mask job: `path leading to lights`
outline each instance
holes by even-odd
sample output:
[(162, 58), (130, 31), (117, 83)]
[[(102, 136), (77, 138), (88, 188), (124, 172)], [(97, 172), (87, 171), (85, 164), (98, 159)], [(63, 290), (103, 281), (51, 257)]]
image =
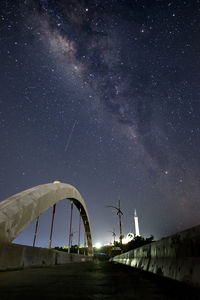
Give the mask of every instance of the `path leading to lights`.
[(128, 299), (148, 300), (152, 299), (173, 300), (175, 299), (196, 300), (200, 299), (200, 291), (188, 287), (179, 283), (157, 277), (153, 275), (141, 272), (132, 268), (126, 266), (95, 260), (94, 262), (80, 263), (73, 263), (65, 265), (45, 268), (39, 268), (5, 272), (0, 273), (0, 300), (11, 299), (39, 299), (99, 299), (119, 299), (123, 300)]

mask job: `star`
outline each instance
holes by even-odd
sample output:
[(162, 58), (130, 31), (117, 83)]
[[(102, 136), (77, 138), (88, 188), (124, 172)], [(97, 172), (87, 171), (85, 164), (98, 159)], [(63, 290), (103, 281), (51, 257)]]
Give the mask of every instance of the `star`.
[[(140, 1), (61, 1), (40, 1), (40, 5), (36, 5), (36, 1), (6, 1), (7, 7), (2, 2), (0, 50), (1, 71), (0, 112), (0, 130), (1, 134), (0, 155), (1, 200), (17, 192), (42, 183), (53, 182), (52, 178), (57, 178), (76, 187), (83, 196), (91, 219), (92, 231), (95, 237), (104, 237), (106, 230), (115, 226), (115, 221), (104, 208), (109, 200), (114, 205), (120, 192), (122, 206), (125, 210), (124, 226), (124, 234), (129, 233), (129, 225), (132, 221), (128, 211), (132, 211), (136, 206), (142, 217), (141, 228), (144, 235), (154, 235), (157, 239), (175, 232), (179, 226), (180, 230), (199, 222), (198, 212), (200, 208), (199, 197), (200, 134), (199, 69), (200, 62), (198, 36), (200, 29), (200, 19), (197, 18), (199, 6), (196, 0), (191, 4), (187, 1), (183, 1), (183, 5), (174, 1), (156, 1), (151, 5), (148, 0)], [(61, 208), (57, 220), (62, 220), (62, 214), (67, 210)], [(55, 243), (63, 245), (63, 240), (59, 242), (59, 235), (55, 234)], [(61, 235), (66, 236), (66, 229), (59, 226)], [(44, 224), (48, 224), (48, 211), (44, 217)], [(165, 214), (165, 220), (156, 217)]]

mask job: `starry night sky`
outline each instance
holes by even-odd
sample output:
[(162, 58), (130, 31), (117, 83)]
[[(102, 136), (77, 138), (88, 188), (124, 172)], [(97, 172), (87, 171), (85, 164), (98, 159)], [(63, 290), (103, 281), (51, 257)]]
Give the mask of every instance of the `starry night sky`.
[[(134, 232), (133, 213), (136, 207), (139, 218), (140, 232), (148, 237), (152, 234), (157, 239), (195, 225), (199, 224), (200, 202), (200, 154), (200, 1), (112, 0), (72, 0), (10, 1), (1, 0), (0, 5), (0, 183), (1, 200), (30, 187), (56, 180), (74, 185), (85, 199), (91, 221), (93, 241), (109, 242), (113, 239), (111, 232), (114, 227), (118, 236), (118, 219), (115, 213), (104, 205), (117, 205), (117, 196), (121, 197), (123, 233)], [(65, 201), (58, 204), (55, 222), (54, 246), (66, 244), (66, 213), (69, 218), (69, 203)], [(47, 211), (42, 217), (38, 234), (38, 245), (48, 246), (51, 211)], [(32, 244), (34, 227), (32, 223), (15, 242)], [(78, 227), (74, 224), (74, 232)]]

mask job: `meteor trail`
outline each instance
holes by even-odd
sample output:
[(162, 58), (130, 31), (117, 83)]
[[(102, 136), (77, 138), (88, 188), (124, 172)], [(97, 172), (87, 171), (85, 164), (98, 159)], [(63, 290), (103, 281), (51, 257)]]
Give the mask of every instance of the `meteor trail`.
[(71, 131), (68, 138), (64, 151), (66, 152), (67, 151), (72, 137), (74, 129), (77, 123), (77, 121), (76, 119), (74, 123)]

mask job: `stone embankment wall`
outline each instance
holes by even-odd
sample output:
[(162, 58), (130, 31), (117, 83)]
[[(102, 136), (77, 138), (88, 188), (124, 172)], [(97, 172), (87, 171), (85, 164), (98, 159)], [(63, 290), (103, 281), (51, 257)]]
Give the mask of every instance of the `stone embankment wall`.
[(93, 260), (93, 256), (87, 256), (75, 254), (70, 254), (52, 249), (41, 248), (7, 243), (0, 243), (0, 271), (20, 269), (31, 267), (42, 267), (55, 265), (62, 264), (67, 264), (73, 262), (84, 262)]
[(119, 263), (125, 264), (145, 271), (151, 272), (155, 274), (173, 279), (179, 281), (187, 283), (196, 287), (200, 287), (200, 225), (168, 237), (162, 239), (158, 241), (144, 246), (120, 255), (114, 257), (112, 261)]

